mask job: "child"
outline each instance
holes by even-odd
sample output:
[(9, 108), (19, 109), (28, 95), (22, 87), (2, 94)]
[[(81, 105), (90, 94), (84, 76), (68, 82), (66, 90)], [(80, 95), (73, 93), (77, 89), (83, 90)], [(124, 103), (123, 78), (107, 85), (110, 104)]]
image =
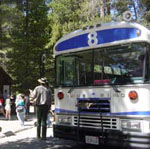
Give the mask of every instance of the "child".
[(48, 114), (47, 121), (47, 126), (50, 127), (52, 126), (52, 122), (54, 121), (54, 114), (52, 110), (50, 110)]

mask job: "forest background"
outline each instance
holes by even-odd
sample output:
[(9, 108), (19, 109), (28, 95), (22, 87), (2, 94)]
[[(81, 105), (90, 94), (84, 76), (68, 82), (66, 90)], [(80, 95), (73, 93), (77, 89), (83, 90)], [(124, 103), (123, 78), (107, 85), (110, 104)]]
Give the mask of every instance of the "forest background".
[(22, 92), (30, 88), (34, 88), (37, 84), (37, 79), (42, 76), (46, 76), (48, 79), (52, 88), (54, 87), (55, 81), (55, 72), (54, 65), (53, 48), (55, 44), (60, 38), (66, 34), (78, 29), (91, 25), (99, 23), (104, 23), (114, 21), (120, 21), (124, 12), (128, 10), (133, 14), (132, 21), (140, 22), (142, 24), (148, 27), (150, 26), (150, 1), (146, 0), (79, 0), (0, 0), (0, 65), (11, 77), (13, 81), (12, 84), (12, 91), (16, 92), (17, 91)]

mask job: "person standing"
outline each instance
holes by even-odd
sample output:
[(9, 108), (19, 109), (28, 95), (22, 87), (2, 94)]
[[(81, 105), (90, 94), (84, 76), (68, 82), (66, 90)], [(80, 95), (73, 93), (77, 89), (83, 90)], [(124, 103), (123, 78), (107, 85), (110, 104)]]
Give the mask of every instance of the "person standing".
[(5, 107), (6, 115), (6, 119), (9, 120), (11, 119), (11, 103), (10, 96), (8, 95), (5, 101)]
[(25, 106), (26, 110), (25, 115), (25, 119), (26, 121), (29, 114), (29, 108), (30, 104), (29, 97), (29, 92), (28, 90), (25, 94), (25, 98), (24, 96), (25, 102)]
[(16, 107), (16, 109), (17, 117), (22, 127), (23, 125), (24, 127), (25, 113), (25, 106), (24, 95), (22, 94), (18, 94), (16, 98), (16, 103), (15, 101)]
[(2, 95), (0, 95), (0, 113), (2, 113), (5, 117), (4, 106), (4, 100)]
[[(32, 93), (32, 90), (30, 90), (30, 97), (33, 101), (35, 99), (36, 110), (37, 118), (37, 138), (39, 139), (41, 138), (42, 140), (46, 140), (47, 124), (47, 116), (49, 111), (51, 107), (51, 93), (47, 86), (47, 79), (45, 78), (40, 78), (42, 79), (38, 79), (38, 82), (41, 84), (36, 87), (35, 88)], [(41, 125), (42, 127), (42, 136), (41, 133)]]

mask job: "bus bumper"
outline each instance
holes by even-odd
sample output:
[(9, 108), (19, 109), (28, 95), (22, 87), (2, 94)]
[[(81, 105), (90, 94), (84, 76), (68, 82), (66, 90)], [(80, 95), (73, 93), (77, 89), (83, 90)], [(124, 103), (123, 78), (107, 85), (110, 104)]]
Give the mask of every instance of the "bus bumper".
[(142, 148), (140, 149), (146, 148), (150, 148), (150, 133), (145, 134), (138, 132), (122, 132), (118, 130), (104, 130), (102, 133), (102, 130), (86, 128), (79, 128), (72, 126), (66, 126), (58, 125), (54, 124), (53, 127), (54, 137), (59, 138), (81, 141), (86, 143), (86, 136), (91, 136), (98, 137), (100, 143), (96, 145), (100, 145), (100, 144), (109, 145), (124, 148)]

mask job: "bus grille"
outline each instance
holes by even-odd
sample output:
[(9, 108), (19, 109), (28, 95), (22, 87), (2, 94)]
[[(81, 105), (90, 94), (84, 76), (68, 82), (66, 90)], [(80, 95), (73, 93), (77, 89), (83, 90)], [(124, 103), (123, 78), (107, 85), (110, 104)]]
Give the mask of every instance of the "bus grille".
[(80, 112), (97, 112), (106, 113), (110, 113), (110, 98), (77, 98), (78, 104), (78, 110), (80, 110)]
[[(80, 116), (79, 125), (81, 127), (91, 128), (95, 128), (99, 129), (97, 128), (102, 128), (103, 125), (103, 129), (117, 129), (117, 119), (115, 118), (106, 117), (102, 117), (102, 121), (100, 117), (92, 116)], [(74, 118), (74, 125), (77, 126), (78, 126), (78, 118), (76, 115)]]

